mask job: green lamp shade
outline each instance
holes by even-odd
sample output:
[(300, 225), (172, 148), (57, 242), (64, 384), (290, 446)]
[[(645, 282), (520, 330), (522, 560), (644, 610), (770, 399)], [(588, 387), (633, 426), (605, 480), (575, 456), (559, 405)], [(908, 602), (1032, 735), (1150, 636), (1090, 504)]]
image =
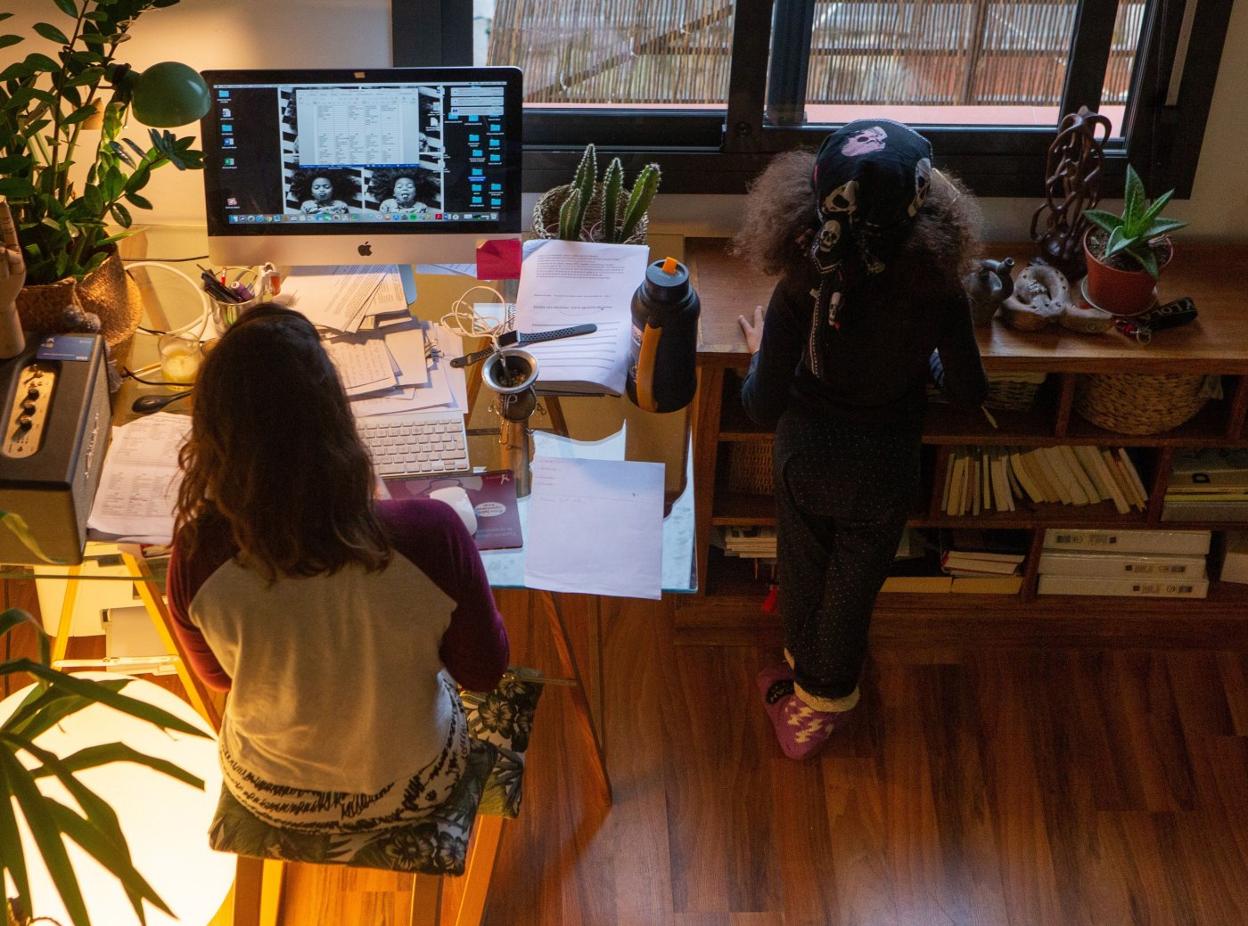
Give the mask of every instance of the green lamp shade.
[(186, 65), (176, 62), (163, 62), (151, 66), (142, 72), (133, 83), (132, 96), (132, 113), (138, 121), (151, 127), (162, 128), (181, 126), (198, 120), (208, 112), (211, 100), (208, 87), (198, 72)]

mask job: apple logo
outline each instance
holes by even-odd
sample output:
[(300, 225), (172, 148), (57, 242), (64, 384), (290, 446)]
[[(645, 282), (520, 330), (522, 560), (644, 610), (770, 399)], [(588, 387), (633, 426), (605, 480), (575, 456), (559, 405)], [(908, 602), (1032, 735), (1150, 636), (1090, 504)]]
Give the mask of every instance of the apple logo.
[(367, 241), (358, 246), (357, 250), (359, 255), (363, 257), (371, 256), (372, 252), (371, 244)]

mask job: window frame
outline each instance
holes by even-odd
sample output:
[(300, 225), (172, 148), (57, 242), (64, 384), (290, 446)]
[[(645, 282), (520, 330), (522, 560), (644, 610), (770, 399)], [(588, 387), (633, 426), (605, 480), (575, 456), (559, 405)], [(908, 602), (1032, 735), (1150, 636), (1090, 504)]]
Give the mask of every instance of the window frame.
[[(524, 109), (524, 192), (540, 192), (569, 180), (585, 142), (592, 139), (604, 155), (620, 157), (629, 175), (653, 160), (662, 166), (665, 193), (742, 193), (774, 154), (799, 147), (815, 148), (830, 128), (824, 124), (780, 124), (786, 115), (801, 114), (816, 0), (736, 0), (728, 97), (726, 109), (653, 110), (623, 107), (613, 110), (532, 107)], [(1173, 188), (1178, 199), (1190, 197), (1201, 146), (1178, 140), (1203, 139), (1233, 0), (1150, 0), (1141, 31), (1124, 122), (1124, 136), (1107, 144), (1102, 196), (1120, 195), (1127, 161), (1135, 165), (1151, 194)], [(978, 195), (990, 197), (1043, 196), (1045, 157), (1056, 127), (915, 125), (931, 140), (943, 166), (961, 177)], [(459, 0), (391, 0), (393, 66), (471, 65), (472, 41), (471, 5)], [(1060, 112), (1099, 108), (1119, 0), (1079, 0)], [(771, 53), (773, 30), (787, 37), (775, 55)], [(783, 92), (803, 97), (785, 101)], [(766, 98), (770, 80), (774, 99)]]

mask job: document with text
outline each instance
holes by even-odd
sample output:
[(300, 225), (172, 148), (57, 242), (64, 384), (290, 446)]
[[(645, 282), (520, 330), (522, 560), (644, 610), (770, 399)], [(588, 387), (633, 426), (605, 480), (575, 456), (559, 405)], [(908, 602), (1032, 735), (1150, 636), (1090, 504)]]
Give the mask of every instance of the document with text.
[(538, 390), (556, 393), (620, 395), (624, 392), (632, 333), (631, 303), (634, 292), (644, 279), (650, 251), (646, 246), (548, 240), (526, 241), (514, 317), (517, 330), (531, 334), (587, 323), (596, 324), (597, 332), (525, 347), (538, 359)]
[(94, 535), (153, 543), (170, 543), (173, 534), (174, 510), (180, 479), (178, 452), (190, 429), (191, 416), (161, 412), (114, 429), (110, 446), (104, 461), (99, 485), (87, 525)]

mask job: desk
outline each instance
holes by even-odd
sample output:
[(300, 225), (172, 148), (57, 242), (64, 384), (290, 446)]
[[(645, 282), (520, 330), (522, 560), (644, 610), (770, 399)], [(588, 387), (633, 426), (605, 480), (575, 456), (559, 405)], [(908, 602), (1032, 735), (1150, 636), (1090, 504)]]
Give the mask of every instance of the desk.
[[(595, 456), (608, 458), (651, 460), (665, 463), (668, 487), (686, 485), (664, 521), (662, 585), (665, 592), (690, 593), (696, 589), (692, 479), (689, 475), (688, 417), (684, 412), (654, 416), (639, 411), (624, 398), (564, 398), (556, 402), (543, 401), (544, 409), (534, 416), (535, 453), (551, 456)], [(569, 644), (562, 596), (543, 592), (542, 598), (562, 664), (558, 673), (571, 678), (576, 707), (592, 737), (604, 791), (610, 797), (602, 739), (592, 717), (582, 671)], [(469, 378), (469, 456), (475, 467), (498, 468), (498, 417), (492, 412), (493, 394), (480, 387), (478, 366)], [(432, 322), (445, 313), (452, 301), (478, 282), (473, 277), (417, 274), (417, 301), (410, 307), (417, 317)], [(524, 588), (524, 549), (486, 552), (482, 557), (492, 585), (502, 588)], [(129, 407), (138, 395), (168, 391), (127, 380), (114, 405), (118, 424), (135, 417)], [(132, 366), (138, 367), (155, 359), (155, 338), (139, 334), (134, 341)], [(185, 402), (170, 406), (170, 411), (188, 412)], [(671, 242), (663, 242), (665, 253), (678, 252)], [(527, 513), (527, 500), (520, 503), (522, 524)], [(601, 609), (593, 608), (594, 621), (601, 621)], [(175, 318), (169, 311), (171, 325), (187, 320)], [(561, 431), (562, 435), (548, 433), (551, 428)], [(594, 637), (601, 639), (600, 625)], [(466, 350), (479, 346), (469, 343)]]

